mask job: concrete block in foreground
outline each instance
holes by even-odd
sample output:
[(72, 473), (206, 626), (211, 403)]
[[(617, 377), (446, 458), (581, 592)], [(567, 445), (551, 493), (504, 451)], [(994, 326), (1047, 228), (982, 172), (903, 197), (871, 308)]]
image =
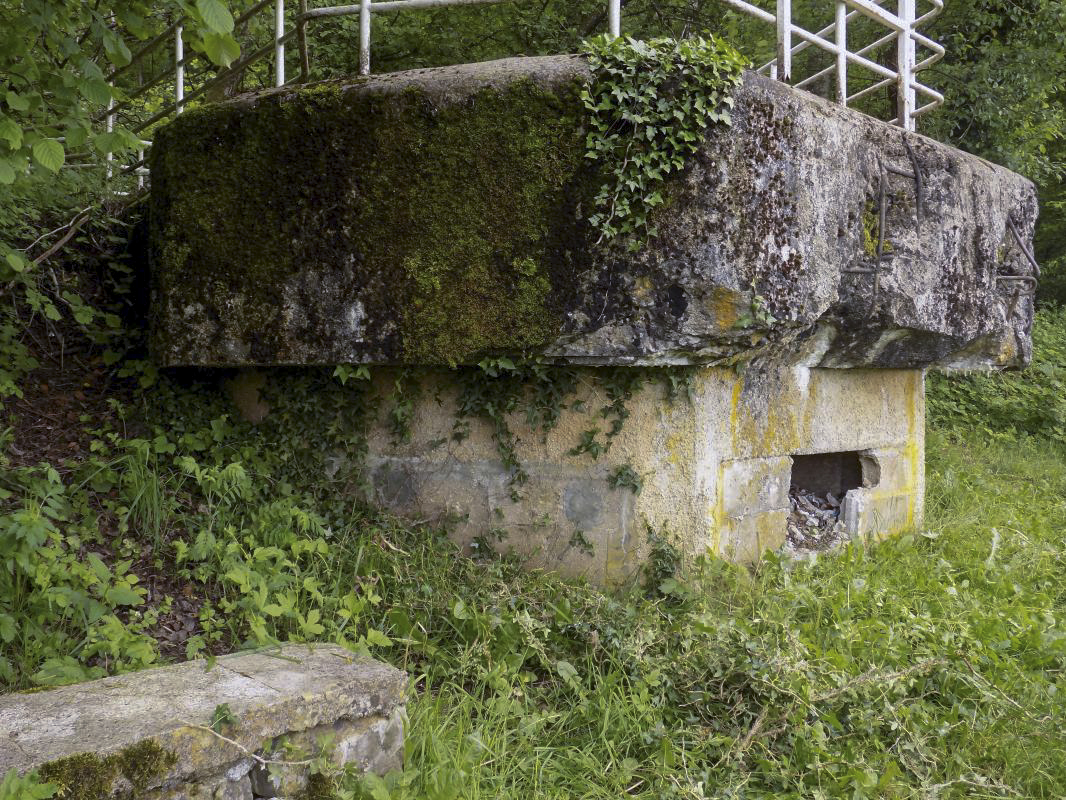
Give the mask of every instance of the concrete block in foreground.
[[(0, 696), (0, 775), (14, 767), (20, 774), (34, 770), (61, 788), (56, 797), (68, 800), (91, 800), (132, 795), (153, 800), (248, 800), (295, 795), (306, 784), (307, 768), (287, 766), (273, 774), (257, 759), (295, 761), (326, 754), (338, 765), (353, 763), (361, 770), (382, 773), (402, 766), (404, 709), (408, 679), (402, 671), (335, 646), (291, 645), (275, 650), (221, 657), (211, 666), (201, 660), (107, 678), (48, 691)], [(208, 731), (217, 706), (227, 705), (235, 722), (218, 728), (228, 742)]]

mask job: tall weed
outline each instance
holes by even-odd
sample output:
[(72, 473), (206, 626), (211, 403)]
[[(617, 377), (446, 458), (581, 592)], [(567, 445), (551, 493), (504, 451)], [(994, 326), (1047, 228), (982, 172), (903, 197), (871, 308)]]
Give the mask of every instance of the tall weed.
[(1036, 314), (1033, 331), (1033, 363), (1028, 369), (1002, 372), (978, 372), (966, 375), (931, 374), (927, 381), (929, 420), (932, 427), (953, 432), (965, 433), (975, 431), (1005, 441), (1024, 436), (1038, 436), (1066, 444), (1066, 307), (1043, 309)]

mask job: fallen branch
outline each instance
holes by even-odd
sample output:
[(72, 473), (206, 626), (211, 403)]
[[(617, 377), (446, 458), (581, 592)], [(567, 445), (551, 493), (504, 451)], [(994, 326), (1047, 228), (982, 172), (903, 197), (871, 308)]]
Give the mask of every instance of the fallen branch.
[(41, 235), (26, 247), (22, 248), (22, 251), (27, 253), (43, 240), (55, 234), (62, 232), (68, 228), (83, 214), (91, 210), (91, 206), (79, 212), (67, 223), (51, 231), (45, 233)]
[[(889, 672), (872, 670), (858, 676), (853, 680), (838, 688), (812, 697), (809, 701), (804, 701), (800, 698), (795, 698), (814, 711), (816, 704), (834, 699), (857, 687), (869, 684), (902, 679), (916, 674), (923, 673), (947, 663), (947, 659), (928, 659), (901, 670)], [(740, 743), (737, 752), (742, 755), (746, 752), (769, 718), (770, 706), (762, 709), (753, 724)], [(765, 735), (767, 739), (771, 739), (787, 730), (789, 726), (780, 726), (772, 729)], [(795, 706), (794, 702), (790, 708), (773, 716), (775, 721), (787, 716)]]
[(203, 731), (236, 748), (262, 766), (266, 767), (272, 765), (295, 767), (309, 766), (315, 759), (309, 759), (298, 761), (291, 761), (272, 759), (268, 759), (258, 755), (239, 743), (222, 735), (210, 727), (189, 722), (179, 719), (180, 724), (187, 727)]
[(834, 690), (812, 697), (810, 702), (817, 703), (833, 699), (852, 689), (867, 684), (901, 679), (929, 671), (934, 668), (948, 663), (946, 659), (929, 659), (902, 670), (888, 672), (871, 670), (858, 676), (853, 680)]
[(89, 218), (89, 213), (90, 209), (86, 209), (78, 214), (70, 224), (65, 234), (44, 253), (33, 260), (33, 265), (39, 265), (60, 250), (77, 232), (80, 228)]
[(741, 743), (739, 751), (741, 755), (749, 748), (752, 742), (765, 722), (769, 711), (769, 707), (764, 707), (747, 733)]
[(1052, 717), (1048, 716), (1041, 718), (1036, 717), (987, 678), (979, 673), (965, 656), (959, 655), (962, 661), (973, 675), (987, 686), (993, 690), (1003, 699), (1032, 721), (1042, 724), (1051, 721)]

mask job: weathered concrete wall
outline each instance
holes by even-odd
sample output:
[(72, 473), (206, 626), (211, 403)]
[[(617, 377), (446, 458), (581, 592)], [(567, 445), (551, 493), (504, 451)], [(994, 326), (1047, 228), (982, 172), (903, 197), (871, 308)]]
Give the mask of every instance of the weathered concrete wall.
[(584, 160), (584, 115), (578, 92), (589, 74), (579, 57), (507, 60), (267, 91), (186, 113), (157, 133), (152, 151), (152, 217), (155, 287), (153, 349), (163, 365), (392, 364), (476, 363), (484, 353), (539, 352), (559, 361), (582, 364), (718, 364), (757, 354), (804, 354), (804, 362), (829, 367), (1005, 366), (1025, 363), (1030, 353), (1031, 298), (1016, 299), (999, 277), (1031, 272), (1007, 228), (1009, 217), (1030, 240), (1037, 212), (1033, 185), (1006, 169), (751, 73), (736, 94), (732, 128), (714, 128), (681, 177), (669, 182), (657, 240), (629, 256), (595, 247), (586, 221), (599, 180)]
[[(362, 770), (382, 773), (402, 766), (404, 711), (408, 679), (401, 671), (334, 646), (289, 646), (277, 650), (221, 657), (212, 665), (199, 661), (118, 676), (38, 693), (0, 696), (0, 775), (13, 768), (22, 773), (34, 770), (61, 789), (56, 797), (65, 800), (101, 800), (133, 791), (136, 800), (241, 800), (295, 796), (307, 782), (308, 767), (279, 766), (273, 775), (261, 760), (298, 761), (323, 754), (339, 765), (353, 764)], [(229, 742), (209, 732), (216, 707), (227, 704), (234, 722), (217, 729)], [(293, 749), (281, 750), (284, 741)]]
[[(649, 554), (649, 530), (674, 541), (688, 558), (710, 551), (741, 562), (784, 545), (792, 455), (859, 450), (870, 465), (866, 485), (850, 491), (844, 512), (849, 535), (876, 537), (921, 524), (924, 487), (924, 400), (922, 372), (914, 370), (841, 370), (780, 366), (749, 369), (740, 374), (728, 368), (701, 368), (691, 377), (690, 394), (669, 400), (662, 385), (649, 385), (625, 404), (631, 415), (607, 452), (596, 459), (569, 454), (587, 429), (607, 427), (599, 412), (608, 400), (594, 391), (590, 373), (576, 399), (583, 411), (568, 410), (546, 435), (530, 429), (522, 415), (515, 414), (510, 424), (518, 439), (517, 456), (530, 476), (516, 503), (486, 423), (472, 422), (468, 437), (456, 443), (452, 436), (455, 418), (453, 389), (431, 376), (415, 405), (408, 443), (397, 445), (383, 413), (370, 438), (368, 473), (376, 500), (402, 512), (425, 518), (451, 517), (453, 537), (465, 544), (477, 542), (524, 555), (531, 565), (612, 585), (634, 576)], [(610, 476), (620, 467), (630, 467), (644, 482), (640, 493), (610, 486)]]

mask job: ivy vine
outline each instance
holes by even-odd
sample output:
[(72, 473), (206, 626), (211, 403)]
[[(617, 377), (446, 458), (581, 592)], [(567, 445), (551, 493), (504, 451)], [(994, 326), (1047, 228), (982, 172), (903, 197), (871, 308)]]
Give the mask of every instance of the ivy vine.
[[(688, 397), (693, 370), (688, 368), (623, 367), (598, 370), (583, 380), (575, 367), (549, 364), (541, 358), (488, 358), (475, 367), (460, 367), (456, 374), (459, 389), (453, 439), (460, 440), (469, 433), (469, 419), (480, 419), (491, 425), (492, 437), (503, 466), (508, 473), (512, 500), (518, 502), (521, 487), (530, 477), (518, 457), (518, 440), (507, 419), (515, 414), (522, 415), (529, 430), (545, 435), (555, 427), (564, 411), (582, 413), (587, 410), (578, 396), (582, 382), (602, 392), (608, 401), (595, 414), (607, 423), (606, 431), (596, 425), (582, 432), (568, 456), (588, 455), (595, 461), (610, 449), (614, 439), (621, 433), (630, 415), (627, 404), (647, 383), (664, 386), (667, 401), (672, 403), (680, 396)], [(639, 494), (643, 482), (630, 466), (624, 465), (612, 474), (609, 482), (612, 488), (625, 488)]]
[(589, 118), (586, 158), (598, 165), (606, 176), (588, 221), (599, 234), (597, 245), (623, 240), (630, 250), (637, 250), (657, 233), (652, 217), (654, 210), (665, 203), (661, 187), (669, 175), (683, 169), (687, 158), (698, 150), (710, 125), (731, 125), (732, 89), (739, 84), (746, 61), (733, 47), (714, 36), (681, 39), (659, 38), (646, 41), (623, 38), (596, 37), (587, 41), (583, 49), (593, 75), (581, 96)]

